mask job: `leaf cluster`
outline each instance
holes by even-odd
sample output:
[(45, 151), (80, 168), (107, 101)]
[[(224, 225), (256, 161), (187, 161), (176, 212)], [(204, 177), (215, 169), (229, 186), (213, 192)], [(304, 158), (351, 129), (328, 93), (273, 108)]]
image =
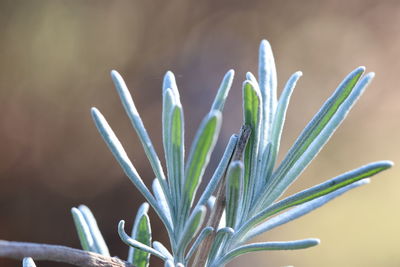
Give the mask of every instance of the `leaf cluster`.
[[(248, 130), (248, 136), (232, 135), (213, 175), (202, 192), (198, 190), (219, 135), (222, 121), (222, 113), (234, 76), (234, 70), (228, 71), (222, 81), (210, 109), (201, 122), (189, 151), (185, 154), (184, 114), (174, 74), (169, 71), (165, 75), (162, 87), (163, 102), (162, 121), (162, 135), (166, 170), (164, 170), (142, 121), (129, 91), (122, 77), (115, 70), (110, 73), (126, 112), (142, 144), (155, 175), (151, 190), (146, 186), (130, 160), (122, 145), (102, 114), (96, 108), (92, 108), (93, 119), (101, 135), (127, 176), (146, 199), (137, 213), (131, 235), (126, 234), (123, 220), (118, 224), (118, 232), (123, 242), (130, 246), (128, 261), (139, 267), (148, 266), (150, 254), (164, 260), (166, 266), (202, 266), (215, 267), (224, 266), (234, 258), (248, 252), (264, 250), (287, 250), (308, 248), (318, 244), (320, 240), (312, 238), (294, 241), (251, 243), (251, 238), (298, 218), (323, 205), (334, 198), (352, 189), (368, 183), (368, 178), (390, 167), (392, 163), (388, 161), (375, 162), (348, 172), (285, 198), (279, 199), (290, 185), (296, 180), (315, 157), (335, 131), (373, 78), (373, 73), (364, 74), (366, 68), (358, 67), (345, 78), (300, 134), (281, 162), (276, 164), (285, 118), (292, 93), (302, 73), (297, 71), (288, 79), (278, 99), (276, 70), (271, 48), (265, 39), (260, 45), (258, 79), (249, 71), (243, 84), (243, 124)], [(71, 209), (82, 246), (85, 250), (110, 255), (92, 214), (86, 206)], [(170, 249), (159, 242), (152, 240), (150, 221), (148, 215), (149, 205), (153, 208), (165, 226), (170, 240)]]

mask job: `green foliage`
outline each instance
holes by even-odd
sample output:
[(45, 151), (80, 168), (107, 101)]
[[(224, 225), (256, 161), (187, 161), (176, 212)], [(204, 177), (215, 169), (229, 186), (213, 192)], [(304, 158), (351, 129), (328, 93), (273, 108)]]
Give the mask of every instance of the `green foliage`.
[[(131, 238), (136, 240), (144, 245), (151, 246), (151, 238), (152, 240), (151, 231), (151, 227), (149, 218), (148, 213), (149, 206), (147, 203), (143, 203), (139, 209), (135, 219), (134, 225), (132, 231)], [(127, 261), (133, 264), (138, 267), (146, 267), (149, 265), (150, 253), (137, 249), (131, 246), (129, 249)]]
[[(205, 116), (198, 129), (186, 160), (184, 136), (184, 114), (174, 75), (169, 70), (164, 77), (162, 93), (163, 97), (162, 135), (167, 172), (166, 176), (160, 161), (124, 81), (116, 71), (112, 71), (111, 75), (126, 111), (147, 155), (155, 175), (151, 191), (146, 187), (115, 134), (101, 113), (93, 107), (92, 115), (99, 132), (126, 174), (156, 212), (165, 226), (169, 236), (171, 251), (158, 241), (151, 242), (151, 229), (147, 213), (149, 204), (143, 204), (137, 214), (131, 236), (125, 233), (123, 220), (118, 224), (118, 232), (123, 242), (130, 246), (128, 261), (139, 267), (148, 266), (150, 254), (165, 260), (165, 266), (191, 266), (203, 244), (211, 240), (206, 258), (199, 261), (210, 267), (224, 266), (234, 258), (247, 252), (270, 250), (287, 250), (308, 248), (319, 244), (319, 239), (309, 239), (281, 242), (248, 243), (253, 237), (298, 218), (308, 213), (349, 190), (368, 183), (368, 178), (392, 166), (390, 161), (375, 162), (346, 173), (281, 200), (276, 201), (300, 175), (315, 157), (341, 123), (373, 77), (373, 73), (364, 74), (365, 67), (357, 68), (347, 76), (304, 129), (281, 162), (276, 165), (284, 122), (291, 95), (302, 73), (295, 72), (287, 82), (279, 98), (277, 96), (277, 80), (274, 60), (269, 42), (263, 40), (260, 45), (258, 79), (252, 73), (247, 73), (243, 86), (243, 124), (252, 129), (249, 138), (244, 142), (242, 136), (233, 135), (229, 142), (217, 168), (205, 188), (195, 200), (220, 131), (223, 108), (232, 84), (234, 73), (231, 69), (223, 79), (210, 110)], [(108, 250), (88, 207), (81, 206), (71, 209), (83, 249), (107, 255)], [(219, 218), (215, 211), (224, 208), (224, 215)], [(244, 149), (244, 156), (234, 157), (240, 149)], [(211, 219), (216, 219), (219, 226), (210, 225)], [(206, 221), (206, 215), (212, 218)]]

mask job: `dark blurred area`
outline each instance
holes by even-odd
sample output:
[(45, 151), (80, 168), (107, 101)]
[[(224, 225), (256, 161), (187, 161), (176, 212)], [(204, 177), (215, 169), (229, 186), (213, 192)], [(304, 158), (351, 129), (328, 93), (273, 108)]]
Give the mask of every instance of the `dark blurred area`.
[[(136, 104), (154, 144), (162, 159), (161, 128), (161, 87), (163, 74), (169, 69), (175, 73), (185, 112), (187, 150), (200, 121), (209, 108), (223, 75), (232, 67), (236, 72), (235, 81), (225, 109), (223, 129), (209, 168), (207, 178), (215, 166), (230, 135), (239, 129), (241, 122), (241, 84), (247, 70), (256, 73), (258, 46), (261, 39), (267, 39), (271, 42), (277, 66), (280, 91), (288, 76), (300, 69), (304, 74), (294, 93), (284, 132), (281, 158), (308, 121), (345, 75), (360, 64), (377, 73), (374, 81), (337, 133), (290, 191), (294, 192), (371, 161), (388, 159), (399, 162), (400, 107), (397, 80), (400, 67), (400, 3), (396, 1), (186, 1), (182, 0), (160, 1), (59, 1), (2, 1), (0, 8), (0, 239), (65, 245), (73, 247), (80, 247), (69, 209), (82, 203), (91, 208), (113, 255), (125, 258), (129, 249), (118, 238), (116, 227), (120, 219), (126, 220), (130, 228), (137, 209), (144, 199), (125, 176), (101, 139), (91, 120), (89, 109), (94, 105), (101, 110), (128, 151), (132, 161), (147, 184), (154, 178), (139, 141), (124, 113), (108, 73), (114, 68), (121, 73), (130, 88)], [(398, 247), (400, 217), (398, 167), (373, 179), (372, 184), (348, 194), (308, 216), (263, 236), (260, 240), (276, 241), (314, 237), (321, 237), (322, 245), (308, 250), (292, 252), (266, 252), (244, 256), (232, 262), (229, 266), (240, 266), (251, 263), (253, 267), (294, 265), (298, 267), (330, 266), (400, 266)], [(153, 239), (168, 244), (165, 231), (152, 211)], [(0, 266), (23, 266), (17, 261), (0, 259)], [(68, 266), (51, 262), (37, 262), (38, 266)], [(161, 262), (153, 259), (151, 266), (162, 266)]]

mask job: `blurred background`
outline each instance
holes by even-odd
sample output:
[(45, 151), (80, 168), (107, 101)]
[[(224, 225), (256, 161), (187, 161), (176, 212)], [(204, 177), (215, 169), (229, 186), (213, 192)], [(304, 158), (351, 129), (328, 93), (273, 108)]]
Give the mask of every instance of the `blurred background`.
[[(377, 73), (376, 78), (343, 124), (316, 159), (289, 191), (295, 192), (372, 161), (387, 159), (400, 162), (399, 142), (400, 92), (397, 87), (400, 67), (400, 3), (396, 1), (215, 1), (211, 0), (195, 1), (176, 0), (166, 1), (85, 1), (57, 0), (41, 1), (1, 0), (0, 8), (0, 239), (80, 246), (70, 214), (70, 208), (84, 203), (92, 209), (113, 255), (126, 258), (128, 248), (119, 240), (116, 229), (119, 219), (125, 219), (130, 229), (137, 209), (144, 199), (124, 175), (98, 134), (88, 111), (94, 105), (102, 111), (121, 140), (146, 184), (154, 178), (141, 146), (122, 108), (109, 76), (110, 69), (117, 69), (125, 78), (149, 133), (161, 157), (161, 84), (164, 73), (169, 69), (175, 73), (185, 111), (186, 141), (190, 143), (198, 125), (210, 106), (223, 75), (232, 67), (237, 73), (225, 110), (222, 132), (206, 176), (208, 178), (232, 133), (238, 131), (241, 124), (241, 84), (247, 70), (256, 73), (259, 42), (264, 38), (269, 40), (273, 48), (278, 72), (279, 91), (293, 71), (302, 70), (304, 74), (293, 95), (285, 128), (281, 153), (282, 157), (305, 125), (346, 74), (360, 64)], [(346, 195), (305, 217), (262, 236), (258, 240), (273, 241), (318, 237), (323, 241), (319, 247), (298, 251), (253, 253), (234, 260), (229, 267), (249, 265), (253, 267), (294, 265), (298, 267), (337, 266), (391, 267), (400, 266), (398, 240), (400, 236), (399, 186), (400, 170), (396, 167), (374, 178), (371, 184)], [(153, 237), (167, 243), (165, 231), (152, 211)], [(18, 261), (0, 259), (0, 266), (22, 266)], [(63, 264), (38, 262), (38, 266), (68, 266)], [(153, 259), (151, 266), (161, 266), (160, 262)]]

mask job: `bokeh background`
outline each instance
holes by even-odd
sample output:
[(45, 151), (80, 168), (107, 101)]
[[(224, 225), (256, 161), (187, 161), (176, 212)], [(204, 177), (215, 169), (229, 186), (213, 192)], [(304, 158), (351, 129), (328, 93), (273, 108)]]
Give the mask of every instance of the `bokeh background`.
[[(143, 179), (149, 183), (153, 175), (139, 142), (120, 104), (109, 75), (110, 69), (117, 69), (125, 78), (151, 137), (161, 157), (161, 83), (165, 70), (172, 70), (176, 75), (185, 111), (187, 142), (191, 141), (197, 126), (208, 109), (224, 73), (231, 68), (235, 69), (236, 77), (224, 114), (223, 129), (209, 169), (214, 168), (231, 134), (239, 129), (241, 122), (241, 84), (247, 71), (256, 72), (258, 44), (264, 37), (271, 42), (276, 60), (280, 91), (288, 76), (300, 69), (304, 74), (293, 95), (283, 139), (281, 158), (308, 121), (345, 75), (360, 64), (377, 73), (375, 80), (328, 144), (289, 192), (294, 192), (371, 161), (386, 159), (400, 162), (399, 142), (400, 92), (398, 86), (400, 67), (400, 3), (396, 1), (238, 1), (187, 1), (181, 0), (161, 1), (83, 1), (59, 0), (39, 1), (1, 0), (0, 5), (0, 239), (49, 243), (80, 247), (70, 214), (71, 207), (84, 203), (92, 209), (113, 255), (126, 258), (127, 248), (118, 238), (116, 228), (118, 221), (124, 219), (131, 223), (143, 198), (124, 175), (96, 131), (89, 112), (90, 107), (96, 106), (103, 112), (122, 141)], [(318, 237), (323, 241), (320, 246), (307, 250), (287, 252), (263, 252), (240, 257), (228, 266), (281, 266), (293, 264), (297, 267), (338, 266), (391, 267), (400, 266), (399, 240), (400, 236), (399, 186), (400, 170), (396, 167), (374, 178), (371, 184), (348, 194), (305, 217), (263, 236), (259, 240), (284, 240)], [(166, 232), (151, 212), (154, 239), (166, 242)], [(22, 266), (17, 261), (0, 259), (0, 266)], [(63, 264), (39, 262), (38, 266), (68, 266)], [(152, 266), (161, 266), (160, 261), (152, 260)]]

